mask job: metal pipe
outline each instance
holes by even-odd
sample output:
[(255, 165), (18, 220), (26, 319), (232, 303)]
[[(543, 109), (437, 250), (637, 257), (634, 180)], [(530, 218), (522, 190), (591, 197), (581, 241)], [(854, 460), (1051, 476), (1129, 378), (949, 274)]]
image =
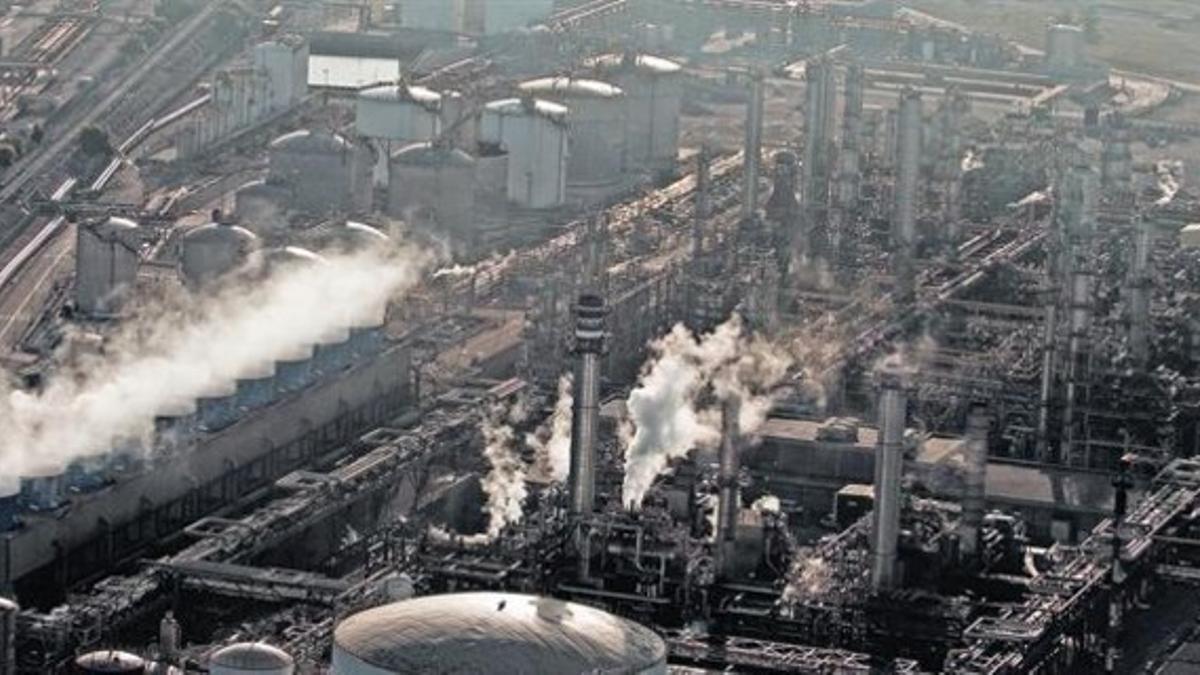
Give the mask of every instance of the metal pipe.
[(907, 398), (902, 373), (890, 370), (878, 372), (880, 392), (879, 397), (879, 443), (876, 451), (874, 481), (874, 508), (872, 518), (872, 586), (877, 592), (891, 589), (897, 586), (898, 539), (900, 522), (900, 498), (903, 457), (903, 440), (907, 416)]
[(716, 540), (718, 568), (727, 572), (735, 539), (740, 500), (738, 480), (740, 467), (739, 446), (740, 440), (739, 419), (741, 407), (740, 399), (736, 396), (732, 396), (723, 402), (722, 413), (722, 432), (719, 459), (718, 487), (720, 491)]
[(958, 530), (961, 554), (968, 559), (974, 559), (978, 554), (979, 536), (983, 521), (985, 508), (985, 488), (990, 420), (984, 405), (977, 402), (968, 414), (965, 447), (965, 478), (964, 493), (962, 497), (962, 512)]
[(898, 303), (905, 304), (915, 300), (915, 271), (914, 262), (916, 239), (916, 221), (918, 206), (918, 185), (921, 158), (922, 110), (921, 94), (907, 87), (900, 95), (897, 129), (897, 160), (894, 220), (894, 272), (896, 279)]
[(764, 97), (764, 73), (758, 68), (751, 73), (751, 88), (748, 101), (745, 134), (744, 160), (745, 164), (743, 188), (743, 216), (746, 220), (756, 216), (758, 208), (759, 176), (761, 164), (761, 155)]

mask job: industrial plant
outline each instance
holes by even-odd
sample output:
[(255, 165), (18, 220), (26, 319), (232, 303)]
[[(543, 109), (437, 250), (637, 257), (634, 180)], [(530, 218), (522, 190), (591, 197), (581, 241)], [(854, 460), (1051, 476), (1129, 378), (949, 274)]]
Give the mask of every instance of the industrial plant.
[[(1191, 1), (869, 0), (32, 0), (0, 9), (0, 675), (131, 673), (239, 675), (718, 673), (1041, 675), (1200, 672), (1200, 69), (1178, 69), (1200, 37), (1200, 9)], [(1184, 51), (1155, 65), (1140, 46), (1160, 40)]]

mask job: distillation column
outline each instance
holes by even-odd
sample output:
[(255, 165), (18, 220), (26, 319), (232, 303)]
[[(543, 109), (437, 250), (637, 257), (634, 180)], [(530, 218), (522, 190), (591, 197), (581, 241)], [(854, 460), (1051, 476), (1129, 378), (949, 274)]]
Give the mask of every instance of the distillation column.
[(759, 188), (759, 177), (761, 165), (761, 155), (764, 102), (764, 73), (758, 68), (751, 73), (751, 87), (748, 100), (745, 133), (743, 192), (743, 219), (750, 220), (756, 217), (758, 208)]
[(1057, 345), (1058, 315), (1058, 307), (1052, 294), (1046, 306), (1043, 330), (1042, 363), (1037, 434), (1036, 438), (1038, 458), (1040, 462), (1054, 462), (1050, 435), (1055, 386), (1054, 387), (1058, 357)]
[(879, 389), (879, 441), (876, 451), (874, 477), (874, 508), (872, 516), (872, 585), (875, 591), (885, 591), (896, 587), (901, 503), (901, 484), (903, 464), (903, 441), (907, 418), (907, 395), (903, 372), (885, 367), (877, 373)]
[(964, 493), (962, 499), (962, 512), (958, 530), (960, 550), (964, 558), (969, 560), (978, 557), (979, 538), (985, 511), (985, 489), (990, 421), (984, 404), (978, 403), (973, 405), (968, 415), (965, 444), (965, 470)]
[(694, 199), (692, 230), (692, 265), (698, 265), (703, 258), (704, 252), (704, 238), (709, 214), (711, 155), (711, 149), (707, 144), (703, 144), (700, 149), (697, 158), (696, 185)]
[(917, 203), (921, 153), (922, 105), (920, 93), (907, 87), (900, 95), (897, 129), (897, 158), (893, 231), (894, 242), (893, 261), (893, 271), (896, 281), (895, 298), (898, 304), (907, 304), (915, 301), (915, 272)]
[(830, 225), (832, 245), (836, 256), (843, 264), (853, 259), (854, 236), (852, 232), (853, 216), (857, 212), (861, 182), (862, 119), (864, 103), (864, 68), (859, 64), (850, 64), (845, 71), (844, 108), (841, 146), (838, 156), (838, 166), (836, 174)]
[(1093, 279), (1090, 272), (1077, 268), (1071, 275), (1069, 311), (1068, 353), (1065, 412), (1064, 424), (1066, 433), (1065, 445), (1069, 463), (1075, 466), (1089, 466), (1091, 462), (1086, 446), (1087, 440), (1083, 428), (1085, 424), (1083, 410), (1087, 404), (1087, 393), (1090, 376), (1090, 360), (1089, 336), (1092, 322), (1092, 299)]
[(735, 396), (730, 396), (722, 405), (722, 433), (719, 454), (719, 472), (718, 476), (719, 498), (716, 539), (717, 545), (717, 568), (723, 573), (729, 570), (732, 562), (732, 554), (735, 542), (738, 515), (740, 508), (739, 480), (740, 462), (740, 437), (739, 420), (741, 407), (740, 400)]
[(951, 254), (957, 251), (957, 246), (962, 237), (961, 228), (961, 186), (963, 153), (962, 130), (962, 120), (969, 108), (969, 102), (963, 93), (957, 87), (952, 87), (948, 90), (939, 112), (940, 140), (939, 155), (936, 166), (936, 178), (942, 207), (940, 216), (945, 228), (945, 243)]
[(1152, 282), (1150, 271), (1150, 260), (1153, 244), (1152, 225), (1145, 219), (1138, 219), (1135, 223), (1134, 259), (1130, 270), (1128, 295), (1129, 299), (1128, 318), (1128, 345), (1130, 357), (1136, 367), (1144, 370), (1149, 359), (1149, 331)]
[(832, 143), (836, 89), (835, 69), (828, 59), (818, 58), (809, 61), (806, 70), (805, 151), (803, 171), (803, 198), (809, 229), (824, 227), (830, 192), (830, 152)]
[(590, 515), (594, 511), (595, 488), (596, 441), (599, 418), (601, 359), (605, 351), (607, 304), (601, 290), (601, 238), (594, 224), (590, 233), (587, 279), (575, 305), (574, 353), (576, 360), (570, 453), (569, 486), (569, 507), (571, 515), (578, 518)]

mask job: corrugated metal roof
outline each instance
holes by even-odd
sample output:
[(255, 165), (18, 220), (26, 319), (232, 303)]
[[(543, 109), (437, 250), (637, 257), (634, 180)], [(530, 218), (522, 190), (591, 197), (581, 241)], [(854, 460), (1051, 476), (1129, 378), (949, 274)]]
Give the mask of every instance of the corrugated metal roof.
[(484, 592), (430, 596), (396, 603), (358, 613), (342, 622), (335, 631), (334, 667), (338, 668), (339, 652), (373, 666), (395, 672), (480, 673), (636, 673), (666, 662), (665, 642), (648, 628), (588, 606), (521, 594)]

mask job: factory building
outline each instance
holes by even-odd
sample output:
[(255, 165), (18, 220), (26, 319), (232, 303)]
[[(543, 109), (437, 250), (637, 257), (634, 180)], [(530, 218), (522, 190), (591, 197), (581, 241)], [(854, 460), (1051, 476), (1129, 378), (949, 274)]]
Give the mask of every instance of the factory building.
[(483, 672), (499, 667), (511, 673), (628, 673), (636, 675), (666, 674), (666, 648), (661, 638), (647, 628), (589, 606), (530, 595), (482, 592), (430, 596), (370, 609), (343, 620), (335, 630), (332, 669), (335, 675), (413, 675), (431, 672)]
[(86, 316), (101, 318), (111, 317), (119, 313), (122, 306), (133, 290), (139, 265), (140, 235), (138, 224), (125, 218), (113, 217), (81, 224), (77, 229), (76, 240), (75, 301), (77, 309)]
[(536, 209), (554, 208), (565, 202), (568, 153), (568, 108), (555, 103), (529, 98), (495, 100), (486, 105), (481, 118), (479, 136), (481, 143), (495, 145), (507, 154), (506, 180), (506, 198), (523, 208)]

